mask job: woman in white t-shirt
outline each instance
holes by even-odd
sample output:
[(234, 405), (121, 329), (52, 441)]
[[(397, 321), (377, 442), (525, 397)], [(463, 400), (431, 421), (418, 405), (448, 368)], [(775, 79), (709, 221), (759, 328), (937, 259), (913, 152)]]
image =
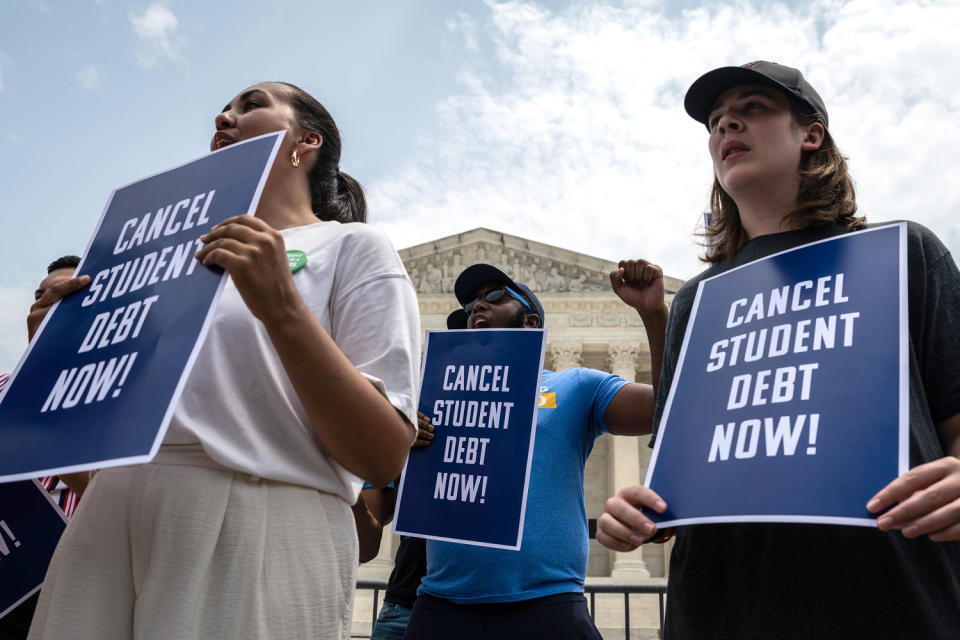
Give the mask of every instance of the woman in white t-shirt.
[(293, 85), (266, 82), (241, 91), (217, 116), (211, 150), (278, 129), (286, 132), (255, 215), (230, 218), (207, 234), (197, 257), (205, 266), (221, 266), (231, 276), (157, 458), (148, 465), (106, 469), (95, 476), (51, 563), (29, 638), (265, 638), (349, 638), (358, 545), (350, 509), (364, 480), (382, 486), (398, 476), (414, 436), (419, 319), (414, 289), (394, 248), (382, 233), (363, 224), (366, 204), (359, 184), (339, 170), (340, 138), (331, 116), (315, 99)]

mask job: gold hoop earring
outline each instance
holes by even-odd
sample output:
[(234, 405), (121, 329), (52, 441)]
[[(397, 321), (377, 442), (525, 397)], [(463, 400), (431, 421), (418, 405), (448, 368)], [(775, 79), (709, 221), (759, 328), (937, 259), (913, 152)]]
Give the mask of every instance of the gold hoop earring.
[(298, 168), (300, 164), (300, 158), (299, 158), (296, 150), (293, 150), (291, 154), (290, 159), (291, 164), (294, 168)]

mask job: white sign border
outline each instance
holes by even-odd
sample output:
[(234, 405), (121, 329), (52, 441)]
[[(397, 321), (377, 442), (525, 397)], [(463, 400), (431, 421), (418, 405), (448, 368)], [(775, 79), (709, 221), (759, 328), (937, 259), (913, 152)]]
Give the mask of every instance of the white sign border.
[[(68, 519), (54, 499), (44, 487), (40, 483), (35, 477), (32, 481), (37, 489), (41, 492), (59, 517), (62, 519), (65, 525), (68, 523)], [(43, 582), (42, 581), (30, 590), (18, 600), (11, 605), (6, 609), (0, 612), (0, 619), (15, 609), (41, 589)]]
[[(519, 551), (521, 547), (525, 521), (525, 516), (533, 457), (539, 406), (538, 398), (540, 391), (547, 339), (547, 330), (543, 328), (505, 328), (501, 329), (465, 329), (427, 330), (426, 333), (421, 364), (420, 383), (418, 388), (422, 389), (424, 375), (431, 334), (438, 333), (487, 331), (521, 331), (528, 332), (533, 331), (541, 333), (541, 342), (538, 369), (541, 374), (535, 389), (537, 396), (534, 402), (534, 410), (532, 416), (531, 432), (526, 465), (519, 524), (516, 545), (504, 545), (458, 538), (454, 538), (416, 533), (394, 529), (393, 534), (468, 545)], [(396, 503), (398, 511), (401, 504), (407, 469), (406, 461), (401, 476)]]
[[(147, 454), (117, 458), (6, 475), (0, 474), (0, 483), (32, 479), (43, 476), (56, 475), (150, 462), (156, 455), (163, 441), (181, 394), (208, 332), (228, 276), (224, 270), (196, 341), (179, 379), (150, 450)], [(89, 240), (75, 272), (81, 272), (93, 242), (99, 233), (106, 214), (117, 191), (151, 178), (180, 168), (207, 157), (265, 138), (276, 136), (273, 147), (245, 215), (254, 215), (264, 187), (286, 131), (278, 131), (261, 135), (226, 146), (177, 165), (131, 182), (113, 190), (108, 198), (94, 231)], [(42, 322), (0, 393), (0, 405), (13, 385), (24, 363), (29, 356), (37, 340), (60, 305), (58, 300), (49, 310)]]
[[(740, 269), (752, 266), (779, 256), (819, 244), (835, 241), (892, 227), (898, 227), (899, 249), (898, 269), (899, 285), (899, 372), (898, 397), (899, 404), (898, 421), (898, 476), (909, 470), (909, 313), (907, 255), (907, 222), (896, 222), (858, 231), (851, 232), (805, 244), (766, 256), (700, 281), (690, 314), (676, 369), (660, 422), (661, 428), (658, 432), (644, 484), (649, 489), (654, 474), (662, 440), (662, 435), (669, 426), (668, 418), (680, 377), (703, 289), (706, 282), (723, 277)], [(788, 523), (828, 524), (854, 526), (877, 527), (877, 518), (767, 514), (763, 515), (711, 516), (666, 520), (656, 523), (659, 528), (696, 524), (745, 522), (768, 523), (775, 522)]]

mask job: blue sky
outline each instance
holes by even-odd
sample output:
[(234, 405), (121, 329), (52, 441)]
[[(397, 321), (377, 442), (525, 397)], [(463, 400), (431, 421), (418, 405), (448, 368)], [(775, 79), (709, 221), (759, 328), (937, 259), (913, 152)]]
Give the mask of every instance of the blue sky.
[(910, 218), (930, 226), (956, 253), (960, 251), (960, 182), (952, 177), (960, 161), (960, 57), (956, 55), (955, 34), (960, 32), (960, 5), (950, 1), (824, 0), (803, 3), (608, 1), (493, 1), (220, 2), (85, 0), (7, 0), (0, 7), (0, 370), (10, 370), (25, 347), (24, 315), (47, 262), (61, 254), (82, 251), (111, 189), (205, 153), (217, 111), (238, 91), (260, 80), (281, 79), (301, 85), (324, 103), (337, 120), (344, 142), (342, 166), (368, 188), (371, 222), (384, 228), (400, 248), (482, 225), (608, 259), (643, 256), (659, 261), (670, 275), (686, 279), (700, 269), (692, 233), (705, 204), (710, 175), (705, 132), (682, 112), (682, 92), (698, 75), (716, 66), (770, 58), (800, 67), (825, 98), (835, 139), (850, 158), (861, 209), (871, 221)]

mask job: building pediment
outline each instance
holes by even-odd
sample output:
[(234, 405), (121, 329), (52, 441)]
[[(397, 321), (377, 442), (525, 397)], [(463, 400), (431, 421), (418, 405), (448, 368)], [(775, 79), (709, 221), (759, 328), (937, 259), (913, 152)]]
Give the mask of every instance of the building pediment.
[[(536, 242), (531, 240), (483, 228), (472, 230), (400, 250), (399, 253), (418, 292), (422, 294), (452, 293), (454, 283), (461, 272), (469, 265), (482, 262), (497, 266), (515, 280), (526, 284), (536, 293), (593, 292), (610, 292), (609, 273), (617, 267), (615, 262)], [(672, 294), (683, 281), (665, 277), (665, 288)]]

